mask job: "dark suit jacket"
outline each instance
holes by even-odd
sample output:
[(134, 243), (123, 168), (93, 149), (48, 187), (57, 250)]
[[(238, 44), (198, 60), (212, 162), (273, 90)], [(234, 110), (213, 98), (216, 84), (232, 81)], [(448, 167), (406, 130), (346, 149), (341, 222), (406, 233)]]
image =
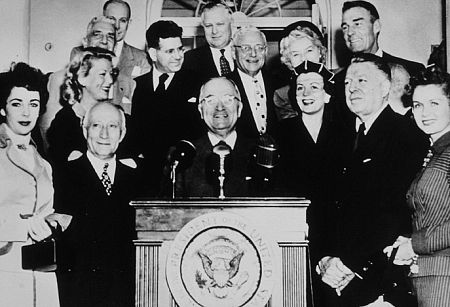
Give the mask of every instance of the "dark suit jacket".
[(134, 212), (128, 203), (135, 195), (136, 180), (135, 170), (117, 161), (116, 173), (111, 195), (107, 196), (104, 188), (94, 169), (85, 155), (78, 159), (70, 162), (66, 173), (59, 177), (55, 177), (55, 208), (57, 212), (69, 214), (73, 216), (71, 223), (59, 242), (61, 250), (59, 261), (58, 281), (60, 289), (61, 306), (134, 306), (134, 250), (132, 241), (135, 237)]
[(186, 70), (194, 71), (196, 76), (202, 84), (212, 77), (216, 77), (220, 76), (220, 73), (215, 65), (210, 47), (206, 45), (188, 51), (186, 52), (182, 69)]
[[(406, 192), (416, 172), (420, 169), (427, 147), (421, 144), (422, 138), (409, 120), (394, 112), (388, 105), (375, 121), (367, 133), (359, 142), (358, 149), (350, 155), (343, 172), (341, 192), (336, 203), (335, 213), (329, 223), (336, 226), (329, 228), (330, 232), (324, 237), (329, 239), (323, 241), (322, 249), (322, 256), (329, 255), (340, 257), (344, 264), (353, 271), (365, 276), (364, 268), (370, 260), (377, 259), (384, 247), (392, 244), (398, 236), (408, 234), (411, 230), (410, 213), (406, 205)], [(379, 285), (377, 279), (368, 279), (360, 280), (356, 277), (343, 291), (340, 299), (334, 294), (335, 299), (345, 302), (346, 306), (364, 305), (376, 299), (379, 294), (375, 290)], [(382, 269), (378, 273), (380, 278), (383, 273)]]
[[(87, 150), (87, 144), (83, 134), (80, 118), (76, 115), (71, 106), (64, 106), (56, 115), (52, 122), (50, 127), (47, 132), (47, 137), (49, 145), (48, 154), (48, 159), (51, 163), (55, 171), (60, 171), (63, 166), (67, 163), (69, 155), (74, 151), (78, 151), (82, 153)], [(135, 158), (135, 153), (134, 146), (128, 132), (124, 139), (120, 144), (117, 151), (117, 156), (120, 158)], [(126, 125), (128, 128), (130, 120), (128, 115), (126, 115)]]
[(169, 147), (173, 145), (178, 141), (182, 139), (192, 140), (200, 136), (203, 132), (205, 128), (198, 111), (196, 102), (189, 102), (188, 100), (197, 98), (200, 84), (188, 71), (179, 71), (174, 76), (164, 94), (160, 96), (155, 93), (153, 86), (152, 73), (150, 72), (135, 79), (136, 81), (136, 88), (133, 96), (130, 134), (138, 152), (142, 153), (144, 157), (144, 166), (146, 174), (143, 179), (152, 188), (158, 189), (163, 167), (165, 163)]
[[(184, 196), (191, 197), (219, 197), (219, 185), (216, 172), (213, 176), (210, 168), (218, 166), (218, 156), (212, 153), (212, 146), (207, 135), (193, 142), (197, 152), (193, 164), (184, 174)], [(235, 146), (229, 157), (226, 158), (225, 166), (226, 170), (224, 188), (224, 195), (227, 197), (239, 197), (250, 196), (249, 186), (247, 181), (249, 162), (255, 145), (255, 141), (238, 134)], [(227, 170), (229, 164), (231, 170)], [(213, 157), (217, 158), (212, 162)]]
[[(254, 119), (249, 102), (247, 93), (245, 91), (242, 81), (238, 72), (237, 67), (228, 77), (234, 81), (238, 87), (243, 105), (243, 107), (241, 115), (237, 122), (237, 131), (244, 134), (247, 138), (248, 137), (254, 138), (260, 136), (256, 125)], [(275, 131), (276, 121), (277, 121), (276, 117), (275, 108), (273, 103), (273, 99), (274, 89), (272, 85), (272, 79), (269, 74), (269, 73), (263, 70), (262, 72), (263, 76), (266, 97), (267, 113), (267, 126), (266, 133), (273, 135)]]

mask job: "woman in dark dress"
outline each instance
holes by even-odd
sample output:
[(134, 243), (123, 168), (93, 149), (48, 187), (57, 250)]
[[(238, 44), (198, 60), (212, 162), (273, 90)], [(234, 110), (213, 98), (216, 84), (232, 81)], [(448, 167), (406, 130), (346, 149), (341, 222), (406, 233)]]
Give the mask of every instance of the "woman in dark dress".
[(52, 122), (47, 134), (49, 145), (49, 159), (57, 169), (59, 165), (63, 165), (69, 160), (73, 160), (81, 156), (86, 150), (86, 141), (82, 133), (81, 122), (84, 115), (94, 104), (100, 101), (105, 101), (109, 99), (109, 94), (117, 75), (117, 71), (113, 68), (112, 59), (115, 54), (110, 51), (96, 47), (88, 47), (77, 57), (70, 63), (67, 69), (64, 82), (61, 89), (61, 94), (63, 107), (56, 115)]

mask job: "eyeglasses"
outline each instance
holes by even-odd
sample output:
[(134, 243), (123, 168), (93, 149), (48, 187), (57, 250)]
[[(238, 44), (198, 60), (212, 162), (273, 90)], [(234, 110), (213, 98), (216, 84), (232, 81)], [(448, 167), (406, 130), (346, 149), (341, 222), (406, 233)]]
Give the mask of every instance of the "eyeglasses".
[(228, 107), (232, 105), (235, 101), (240, 101), (239, 98), (236, 97), (232, 95), (225, 95), (221, 97), (213, 96), (209, 96), (201, 100), (201, 103), (204, 103), (208, 106), (214, 107), (215, 106), (221, 101), (224, 106)]
[(267, 48), (267, 46), (258, 44), (258, 45), (253, 46), (249, 45), (236, 45), (234, 46), (240, 49), (242, 53), (246, 55), (251, 54), (252, 50), (254, 50), (256, 54), (261, 54), (265, 52)]

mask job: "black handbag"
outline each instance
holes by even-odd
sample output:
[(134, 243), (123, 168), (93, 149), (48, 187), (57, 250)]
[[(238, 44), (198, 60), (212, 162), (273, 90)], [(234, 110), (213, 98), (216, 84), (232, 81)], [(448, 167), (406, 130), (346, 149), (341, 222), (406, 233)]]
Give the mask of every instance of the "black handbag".
[(52, 231), (52, 235), (42, 241), (33, 243), (33, 244), (22, 246), (22, 269), (27, 270), (32, 270), (37, 271), (48, 272), (55, 271), (57, 267), (57, 259), (58, 255), (57, 240), (62, 232), (61, 226), (58, 225), (56, 228), (51, 227)]

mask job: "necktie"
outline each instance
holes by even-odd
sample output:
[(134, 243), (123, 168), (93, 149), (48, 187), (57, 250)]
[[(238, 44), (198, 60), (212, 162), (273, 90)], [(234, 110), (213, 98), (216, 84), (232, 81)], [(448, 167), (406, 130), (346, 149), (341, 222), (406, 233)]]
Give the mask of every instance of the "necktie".
[(107, 171), (109, 164), (107, 163), (105, 163), (101, 177), (101, 181), (105, 189), (107, 195), (110, 196), (110, 195), (112, 191), (112, 185), (111, 180), (107, 172)]
[(164, 93), (166, 89), (165, 88), (165, 82), (168, 78), (169, 77), (167, 73), (164, 73), (160, 75), (159, 79), (159, 83), (155, 91), (156, 94), (160, 95)]
[(362, 122), (359, 126), (358, 131), (356, 135), (355, 142), (354, 141), (353, 152), (352, 150), (353, 154), (357, 149), (359, 145), (360, 142), (361, 144), (362, 139), (364, 136), (364, 132), (366, 128), (364, 123)]
[(253, 79), (255, 92), (255, 101), (256, 101), (254, 117), (257, 125), (257, 128), (260, 134), (264, 134), (266, 131), (266, 120), (265, 97), (264, 92), (260, 84), (257, 79)]
[(227, 74), (231, 73), (231, 71), (228, 60), (226, 58), (224, 55), (225, 49), (221, 49), (220, 52), (221, 52), (220, 61), (221, 76), (227, 75)]

